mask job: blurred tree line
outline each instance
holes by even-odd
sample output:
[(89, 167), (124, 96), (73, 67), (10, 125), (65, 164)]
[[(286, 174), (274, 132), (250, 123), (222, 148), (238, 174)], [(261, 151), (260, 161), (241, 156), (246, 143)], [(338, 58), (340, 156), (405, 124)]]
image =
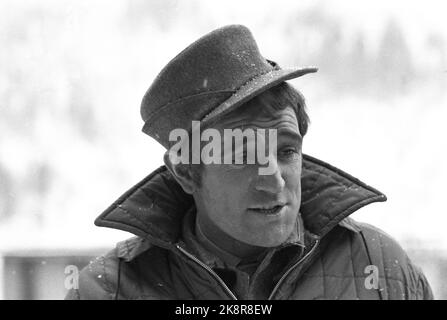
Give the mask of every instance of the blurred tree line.
[[(440, 32), (427, 32), (421, 49), (410, 45), (411, 35), (405, 31), (397, 18), (390, 18), (384, 22), (379, 35), (372, 35), (369, 30), (346, 28), (344, 19), (330, 15), (322, 8), (316, 7), (307, 11), (298, 12), (285, 22), (284, 29), (290, 44), (296, 42), (295, 50), (291, 55), (295, 57), (296, 63), (305, 62), (317, 64), (320, 68), (319, 79), (326, 78), (326, 88), (336, 94), (359, 96), (374, 99), (390, 98), (402, 96), (419, 87), (433, 87), (438, 89), (436, 93), (444, 93), (447, 83), (445, 73), (445, 68), (447, 60), (445, 35)], [(424, 56), (420, 58), (421, 52)]]

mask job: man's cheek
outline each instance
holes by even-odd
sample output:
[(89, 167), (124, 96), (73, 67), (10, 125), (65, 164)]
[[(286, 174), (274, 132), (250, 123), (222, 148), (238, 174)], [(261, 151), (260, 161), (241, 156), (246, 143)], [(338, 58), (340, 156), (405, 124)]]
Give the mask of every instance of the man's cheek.
[(292, 203), (292, 205), (296, 206), (300, 206), (301, 198), (301, 182), (300, 178), (295, 178), (295, 177), (292, 179), (286, 179), (286, 186), (287, 190), (290, 195)]

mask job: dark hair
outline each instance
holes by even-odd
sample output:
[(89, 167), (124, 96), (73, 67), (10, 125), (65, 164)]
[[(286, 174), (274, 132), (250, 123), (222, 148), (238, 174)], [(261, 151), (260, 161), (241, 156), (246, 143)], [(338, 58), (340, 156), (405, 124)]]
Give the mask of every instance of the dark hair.
[[(283, 110), (288, 107), (292, 107), (295, 112), (300, 133), (304, 137), (307, 132), (310, 121), (309, 117), (306, 111), (305, 101), (303, 95), (297, 90), (284, 81), (283, 83), (271, 88), (245, 103), (237, 109), (229, 113), (227, 116), (234, 112), (238, 112), (238, 110), (251, 106), (254, 104), (263, 106), (262, 112), (272, 113), (276, 110)], [(202, 164), (183, 164), (189, 167), (193, 179), (200, 187), (201, 183), (201, 168)]]
[(264, 92), (252, 99), (239, 108), (243, 108), (255, 104), (263, 106), (263, 111), (269, 112), (269, 110), (282, 110), (288, 107), (292, 107), (294, 109), (297, 119), (300, 132), (303, 137), (307, 132), (310, 121), (309, 117), (305, 109), (305, 101), (303, 95), (297, 90), (287, 83), (284, 82)]

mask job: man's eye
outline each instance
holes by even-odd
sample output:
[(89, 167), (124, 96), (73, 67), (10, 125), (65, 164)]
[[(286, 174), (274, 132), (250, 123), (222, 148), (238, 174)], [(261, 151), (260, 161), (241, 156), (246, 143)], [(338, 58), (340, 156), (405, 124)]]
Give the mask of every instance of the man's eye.
[(279, 154), (280, 157), (287, 159), (298, 159), (299, 153), (295, 148), (286, 148), (282, 150), (281, 150)]

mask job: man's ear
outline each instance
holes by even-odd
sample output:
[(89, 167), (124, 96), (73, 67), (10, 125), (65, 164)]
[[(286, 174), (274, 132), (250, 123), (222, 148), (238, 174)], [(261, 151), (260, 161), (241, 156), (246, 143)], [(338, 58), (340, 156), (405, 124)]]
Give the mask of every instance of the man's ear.
[(197, 186), (192, 176), (190, 168), (188, 165), (181, 164), (175, 164), (170, 157), (170, 152), (166, 151), (163, 158), (165, 164), (168, 169), (176, 180), (180, 185), (185, 192), (192, 195), (197, 188)]

